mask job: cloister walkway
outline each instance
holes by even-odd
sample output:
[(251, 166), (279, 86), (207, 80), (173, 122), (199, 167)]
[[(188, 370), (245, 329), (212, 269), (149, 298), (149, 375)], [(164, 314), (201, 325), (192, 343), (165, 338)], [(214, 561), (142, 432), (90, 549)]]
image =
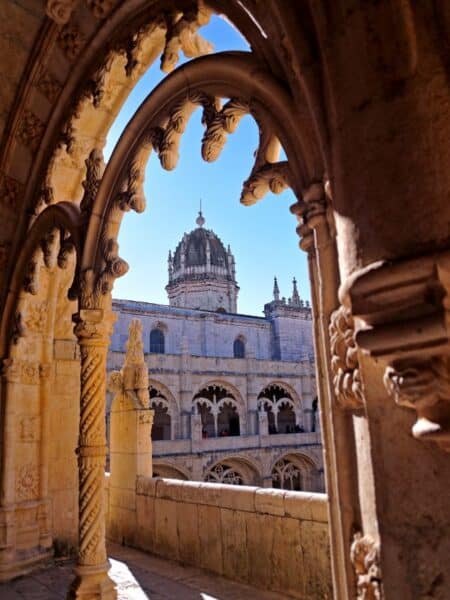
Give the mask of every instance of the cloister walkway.
[[(180, 566), (176, 563), (159, 558), (137, 550), (110, 543), (108, 551), (112, 567), (110, 574), (117, 584), (119, 600), (280, 600), (289, 598), (282, 594), (264, 591), (247, 585), (236, 583), (196, 568)], [(65, 600), (67, 588), (73, 577), (73, 563), (65, 563), (47, 565), (28, 576), (21, 577), (11, 582), (0, 585), (0, 600)]]

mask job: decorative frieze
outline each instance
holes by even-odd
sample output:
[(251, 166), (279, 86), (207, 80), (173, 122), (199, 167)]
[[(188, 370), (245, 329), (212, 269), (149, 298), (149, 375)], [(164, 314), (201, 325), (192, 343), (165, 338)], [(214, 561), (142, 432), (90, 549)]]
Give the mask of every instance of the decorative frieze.
[(19, 425), (19, 437), (21, 441), (27, 441), (25, 442), (35, 441), (39, 439), (39, 426), (40, 420), (39, 416), (25, 416), (20, 420)]
[(48, 307), (48, 303), (44, 301), (37, 303), (29, 302), (26, 308), (26, 312), (24, 314), (24, 321), (25, 325), (29, 331), (37, 333), (43, 333), (47, 321)]

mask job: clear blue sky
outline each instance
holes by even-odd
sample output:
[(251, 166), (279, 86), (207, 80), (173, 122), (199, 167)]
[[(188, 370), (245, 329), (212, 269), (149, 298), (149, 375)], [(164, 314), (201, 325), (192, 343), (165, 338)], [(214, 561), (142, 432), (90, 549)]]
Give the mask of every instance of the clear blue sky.
[[(151, 155), (147, 168), (144, 188), (147, 200), (147, 210), (142, 214), (126, 213), (119, 235), (120, 254), (130, 265), (129, 273), (116, 281), (113, 293), (114, 297), (168, 304), (165, 288), (167, 281), (167, 257), (169, 249), (174, 250), (184, 233), (194, 229), (201, 197), (206, 227), (215, 231), (225, 245), (230, 244), (236, 260), (237, 279), (241, 289), (238, 300), (238, 312), (260, 315), (265, 302), (271, 301), (274, 275), (278, 277), (281, 296), (290, 296), (292, 291), (292, 277), (297, 277), (301, 297), (309, 300), (309, 281), (305, 254), (299, 250), (295, 218), (289, 211), (289, 206), (296, 200), (289, 190), (279, 195), (269, 194), (253, 207), (242, 206), (239, 201), (242, 184), (250, 173), (258, 140), (258, 130), (251, 116), (244, 117), (234, 135), (230, 135), (221, 156), (215, 163), (206, 163), (201, 159), (200, 146), (203, 130), (200, 120), (201, 114), (198, 109), (194, 114), (182, 139), (178, 167), (170, 173), (163, 170), (155, 153)], [(105, 151), (105, 159), (109, 158), (115, 144), (124, 128), (140, 104), (164, 76), (157, 60), (135, 87), (113, 125), (109, 134)], [(209, 24), (202, 29), (202, 34), (214, 44), (215, 51), (232, 50), (248, 50), (248, 45), (238, 32), (224, 20), (214, 16)]]

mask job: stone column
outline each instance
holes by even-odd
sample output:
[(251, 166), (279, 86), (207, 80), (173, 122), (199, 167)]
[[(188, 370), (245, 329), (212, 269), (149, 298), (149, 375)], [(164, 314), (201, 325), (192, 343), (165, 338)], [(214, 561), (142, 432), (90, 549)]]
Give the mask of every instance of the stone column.
[(259, 436), (264, 436), (268, 435), (268, 417), (266, 411), (262, 409), (258, 411), (258, 420)]
[(79, 547), (78, 560), (75, 570), (76, 577), (72, 584), (68, 593), (68, 599), (83, 599), (87, 600), (116, 598), (115, 585), (108, 575), (109, 565), (107, 558), (105, 540), (105, 520), (104, 489), (106, 449), (105, 414), (106, 392), (106, 358), (114, 317), (113, 312), (106, 312), (101, 309), (82, 310), (73, 318), (76, 324), (74, 329), (80, 348), (81, 361), (80, 422), (79, 445), (77, 450), (79, 470)]

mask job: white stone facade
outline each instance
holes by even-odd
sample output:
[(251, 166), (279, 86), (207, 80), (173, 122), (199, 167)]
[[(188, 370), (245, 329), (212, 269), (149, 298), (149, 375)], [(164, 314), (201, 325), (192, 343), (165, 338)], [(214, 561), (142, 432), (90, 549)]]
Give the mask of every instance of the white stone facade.
[[(155, 411), (152, 437), (154, 470), (156, 474), (193, 480), (202, 480), (323, 491), (322, 452), (317, 407), (311, 313), (309, 305), (300, 300), (295, 281), (292, 296), (288, 301), (279, 298), (278, 286), (275, 280), (273, 301), (264, 306), (264, 317), (244, 315), (228, 310), (236, 307), (237, 287), (233, 260), (228, 263), (233, 267), (228, 273), (217, 273), (221, 267), (212, 263), (231, 256), (214, 233), (203, 229), (204, 220), (199, 217), (197, 229), (183, 237), (173, 258), (169, 254), (169, 295), (171, 306), (115, 299), (112, 305), (117, 317), (108, 357), (108, 371), (121, 369), (130, 321), (139, 317), (142, 324), (144, 353), (149, 375), (150, 400)], [(227, 285), (234, 290), (225, 312), (221, 290)], [(210, 246), (215, 249), (211, 260)]]

